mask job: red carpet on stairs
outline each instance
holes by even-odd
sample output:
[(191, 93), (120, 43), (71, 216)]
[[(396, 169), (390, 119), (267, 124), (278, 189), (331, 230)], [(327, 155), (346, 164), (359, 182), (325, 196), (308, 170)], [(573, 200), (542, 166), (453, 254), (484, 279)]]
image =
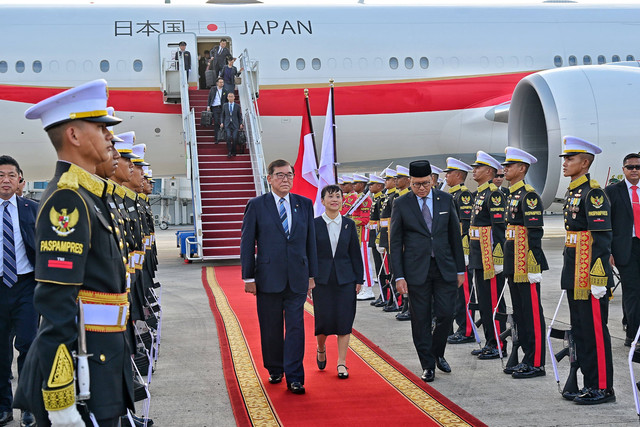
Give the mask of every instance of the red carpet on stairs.
[(327, 341), (327, 368), (323, 371), (318, 370), (315, 362), (316, 348), (314, 335), (313, 306), (307, 302), (305, 318), (306, 341), (305, 356), (305, 395), (294, 395), (287, 391), (286, 382), (274, 385), (268, 383), (268, 372), (263, 368), (255, 296), (245, 293), (239, 266), (203, 267), (202, 279), (218, 329), (225, 377), (231, 402), (238, 426), (262, 425), (303, 426), (363, 425), (446, 426), (470, 425), (479, 426), (485, 425), (439, 393), (378, 348), (375, 344), (354, 330), (347, 359), (350, 377), (347, 381), (338, 379), (335, 366), (337, 351), (335, 335)]

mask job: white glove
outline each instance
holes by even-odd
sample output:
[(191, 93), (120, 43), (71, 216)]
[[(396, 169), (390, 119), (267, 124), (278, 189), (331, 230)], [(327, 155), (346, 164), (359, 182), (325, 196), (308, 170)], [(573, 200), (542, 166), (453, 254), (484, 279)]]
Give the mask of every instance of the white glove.
[(528, 277), (529, 283), (541, 283), (542, 275), (542, 273), (528, 273)]
[(378, 252), (382, 255), (384, 255), (385, 251), (385, 250), (386, 249), (379, 245), (376, 245), (376, 248)]
[(596, 286), (592, 285), (591, 288), (591, 292), (594, 297), (598, 299), (602, 298), (606, 294), (607, 288), (604, 286)]
[(469, 255), (464, 255), (465, 265), (468, 266), (469, 264)]
[(85, 427), (85, 424), (75, 405), (69, 407), (61, 410), (53, 411), (49, 411), (48, 414), (50, 420), (53, 427)]
[(503, 272), (503, 265), (501, 264), (495, 264), (494, 266), (495, 274), (497, 275)]

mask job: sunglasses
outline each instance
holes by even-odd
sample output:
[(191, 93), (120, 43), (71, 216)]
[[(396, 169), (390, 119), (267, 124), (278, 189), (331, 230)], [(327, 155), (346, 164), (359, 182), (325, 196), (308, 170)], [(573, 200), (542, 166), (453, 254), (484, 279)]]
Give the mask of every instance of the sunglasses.
[(628, 170), (640, 170), (640, 165), (625, 165), (624, 168)]
[(503, 174), (496, 174), (495, 177), (498, 178), (504, 178), (505, 175)]

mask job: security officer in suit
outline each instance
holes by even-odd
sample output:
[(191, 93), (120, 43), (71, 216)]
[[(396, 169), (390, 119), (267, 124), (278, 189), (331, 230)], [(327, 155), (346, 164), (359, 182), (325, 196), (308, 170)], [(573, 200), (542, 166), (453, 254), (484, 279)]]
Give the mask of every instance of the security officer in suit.
[[(452, 196), (457, 209), (458, 217), (460, 221), (460, 230), (465, 261), (465, 265), (468, 265), (469, 255), (469, 238), (468, 233), (469, 229), (474, 197), (473, 195), (464, 184), (468, 173), (472, 170), (471, 166), (450, 156), (447, 160), (447, 166), (445, 170), (446, 182), (449, 188), (448, 191)], [(467, 304), (469, 303), (472, 286), (472, 273), (467, 272), (463, 286), (459, 287), (457, 293), (455, 309), (455, 320), (458, 326), (457, 332), (448, 337), (448, 344), (459, 344), (472, 342), (475, 340), (472, 327), (467, 310)]]
[(630, 346), (640, 325), (640, 191), (638, 187), (640, 180), (640, 153), (630, 153), (623, 158), (623, 172), (625, 179), (617, 183), (606, 187), (605, 192), (611, 201), (611, 210), (613, 235), (611, 264), (617, 268), (620, 274), (622, 284), (624, 309), (628, 324), (626, 333), (625, 346)]
[[(546, 350), (544, 345), (545, 323), (540, 294), (540, 284), (543, 271), (548, 270), (546, 258), (542, 249), (543, 225), (542, 202), (540, 197), (532, 186), (523, 182), (530, 166), (538, 162), (534, 156), (518, 148), (508, 146), (505, 150), (507, 160), (503, 162), (505, 177), (510, 183), (509, 189), (510, 193), (507, 199), (507, 239), (504, 252), (505, 257), (504, 273), (509, 286), (518, 341), (514, 339), (511, 359), (515, 361), (503, 371), (519, 379), (538, 377), (546, 375), (544, 367)], [(518, 343), (522, 348), (525, 354), (521, 363), (515, 363)]]
[(506, 198), (507, 197), (508, 197), (510, 193), (509, 192), (509, 188), (505, 186), (502, 185), (505, 179), (505, 172), (503, 168), (501, 167), (497, 171), (495, 176), (492, 181), (492, 183), (502, 191)]
[(216, 77), (219, 77), (222, 69), (226, 64), (227, 57), (231, 55), (229, 48), (227, 46), (227, 39), (221, 39), (218, 47), (211, 49), (211, 60), (207, 69), (212, 69), (214, 72)]
[[(125, 335), (128, 307), (125, 277), (125, 261), (121, 256), (102, 196), (104, 191), (104, 181), (94, 175), (96, 166), (109, 158), (112, 134), (105, 127), (121, 122), (106, 112), (107, 84), (105, 80), (96, 80), (65, 91), (42, 101), (28, 109), (24, 115), (29, 119), (40, 119), (51, 140), (59, 159), (54, 175), (44, 193), (36, 225), (35, 306), (41, 317), (40, 328), (27, 357), (13, 406), (34, 412), (38, 425), (83, 426), (90, 423), (88, 412), (102, 426), (117, 426), (121, 416), (134, 407), (130, 350)], [(88, 378), (84, 369), (76, 370), (73, 354), (77, 355), (77, 363), (83, 366), (84, 356), (88, 357)], [(78, 322), (81, 309), (84, 317), (84, 329)]]
[[(505, 313), (507, 309), (503, 298), (498, 301), (504, 285), (504, 276), (503, 271), (505, 235), (506, 227), (504, 218), (505, 214), (506, 201), (504, 195), (491, 181), (500, 167), (500, 163), (490, 155), (482, 151), (478, 151), (476, 161), (472, 164), (473, 170), (473, 178), (478, 184), (477, 194), (475, 198), (469, 231), (470, 243), (469, 269), (474, 271), (474, 276), (480, 307), (480, 311), (485, 337), (486, 344), (484, 348), (474, 350), (470, 353), (482, 360), (500, 358), (495, 328), (498, 328), (497, 336), (505, 329), (505, 322), (496, 318), (495, 325), (491, 318), (497, 302), (498, 312)], [(502, 341), (501, 348), (504, 357), (507, 353), (505, 347), (506, 343)]]
[[(411, 186), (413, 191), (399, 197), (394, 203), (391, 221), (391, 247), (393, 267), (397, 276), (396, 283), (399, 293), (410, 295), (411, 324), (413, 339), (423, 370), (422, 379), (426, 382), (433, 381), (435, 375), (434, 370), (436, 366), (444, 372), (451, 373), (451, 369), (444, 356), (448, 335), (452, 325), (456, 290), (464, 281), (464, 259), (459, 231), (459, 221), (452, 195), (431, 188), (432, 182), (430, 163), (424, 159), (410, 163)], [(432, 321), (434, 317), (436, 324), (432, 334)]]
[(221, 119), (221, 127), (225, 130), (226, 134), (227, 149), (228, 151), (227, 158), (236, 157), (236, 144), (238, 140), (238, 131), (243, 129), (242, 116), (240, 106), (235, 103), (235, 93), (228, 93), (227, 98), (228, 102), (223, 105)]
[(386, 168), (384, 172), (385, 188), (385, 196), (381, 200), (378, 229), (376, 237), (376, 247), (381, 255), (386, 277), (387, 288), (382, 290), (386, 292), (386, 300), (375, 304), (376, 307), (388, 307), (388, 310), (397, 310), (397, 305), (394, 301), (395, 286), (393, 282), (392, 267), (390, 260), (389, 247), (389, 229), (391, 212), (393, 201), (396, 191), (396, 178), (397, 174), (394, 168)]
[(602, 152), (601, 148), (594, 144), (581, 138), (566, 136), (563, 140), (563, 175), (571, 178), (564, 206), (566, 236), (561, 283), (562, 289), (567, 290), (571, 322), (571, 330), (575, 339), (578, 362), (584, 377), (584, 388), (576, 394), (565, 392), (564, 397), (578, 404), (592, 405), (616, 401), (613, 386), (613, 370), (610, 335), (607, 327), (610, 287), (613, 283), (610, 262), (612, 235), (611, 208), (609, 199), (597, 182), (590, 178), (588, 171), (596, 155)]
[[(2, 346), (0, 357), (0, 425), (7, 425), (13, 418), (12, 406), (13, 396), (10, 378), (13, 355), (13, 336), (15, 336), (15, 348), (19, 351), (18, 364), (18, 375), (21, 376), (25, 359), (36, 334), (38, 318), (33, 302), (34, 291), (36, 284), (33, 273), (35, 262), (35, 223), (39, 203), (16, 195), (21, 178), (19, 165), (15, 159), (4, 154), (0, 158), (0, 198), (3, 221), (3, 232), (0, 238), (0, 244), (3, 254), (2, 276), (0, 278), (0, 330)], [(35, 425), (34, 416), (28, 411), (24, 411), (21, 416), (21, 424), (26, 427)]]
[(372, 276), (375, 282), (379, 283), (379, 287), (382, 291), (378, 298), (369, 304), (375, 306), (385, 300), (384, 294), (387, 285), (385, 279), (386, 278), (384, 272), (381, 272), (382, 266), (382, 258), (380, 253), (377, 249), (376, 244), (380, 218), (380, 208), (385, 195), (384, 191), (385, 181), (382, 177), (374, 174), (370, 174), (369, 179), (369, 187), (370, 191), (373, 196), (373, 204), (371, 211), (369, 225), (369, 236), (368, 249), (370, 256), (374, 261), (372, 266), (374, 270)]

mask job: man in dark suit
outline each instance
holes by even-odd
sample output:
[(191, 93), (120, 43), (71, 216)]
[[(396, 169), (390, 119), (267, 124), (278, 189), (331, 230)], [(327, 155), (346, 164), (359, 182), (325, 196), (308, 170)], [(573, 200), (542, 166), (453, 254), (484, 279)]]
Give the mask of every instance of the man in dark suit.
[[(3, 257), (2, 276), (0, 286), (0, 338), (2, 345), (0, 353), (0, 425), (7, 425), (13, 418), (12, 408), (13, 398), (10, 378), (13, 355), (11, 332), (15, 330), (15, 346), (19, 353), (18, 362), (18, 376), (21, 373), (27, 353), (36, 335), (38, 317), (33, 304), (34, 289), (36, 285), (33, 272), (35, 263), (35, 223), (38, 206), (36, 202), (16, 195), (21, 177), (19, 165), (16, 160), (4, 154), (0, 159), (0, 197), (2, 204), (3, 224), (2, 243)], [(23, 426), (35, 425), (35, 419), (31, 413), (23, 412), (21, 420)]]
[(214, 121), (214, 128), (218, 128), (222, 122), (221, 119), (222, 113), (222, 109), (223, 105), (227, 102), (228, 98), (228, 92), (224, 88), (224, 81), (221, 77), (216, 80), (216, 85), (211, 88), (208, 97), (207, 106), (207, 110), (212, 112)]
[(243, 129), (242, 116), (239, 105), (235, 104), (235, 94), (231, 92), (227, 96), (228, 102), (224, 104), (222, 108), (221, 127), (225, 130), (226, 134), (227, 149), (228, 151), (227, 158), (236, 157), (236, 142), (238, 139), (238, 131)]
[(640, 154), (632, 153), (624, 157), (623, 166), (624, 180), (604, 188), (611, 202), (611, 220), (613, 232), (611, 264), (617, 267), (621, 277), (623, 293), (623, 302), (627, 320), (627, 328), (625, 346), (630, 346), (640, 325), (640, 263), (640, 192), (638, 188), (640, 179)]
[[(272, 188), (271, 192), (250, 200), (246, 207), (242, 226), (241, 253), (242, 277), (245, 283), (245, 291), (256, 296), (264, 366), (269, 372), (269, 382), (273, 384), (280, 383), (284, 372), (288, 388), (295, 394), (304, 394), (304, 305), (307, 295), (315, 285), (314, 278), (317, 271), (317, 261), (313, 204), (309, 199), (290, 193), (294, 174), (293, 167), (286, 160), (275, 160), (269, 166), (267, 179)], [(286, 332), (283, 337), (283, 329), (286, 324)], [(257, 243), (257, 258), (255, 248)]]
[[(427, 160), (421, 160), (410, 163), (411, 186), (413, 191), (396, 199), (391, 216), (390, 240), (393, 268), (397, 278), (396, 285), (399, 293), (404, 294), (408, 292), (410, 300), (411, 323), (413, 339), (423, 370), (422, 379), (426, 382), (433, 381), (435, 366), (446, 373), (452, 371), (444, 357), (444, 353), (448, 335), (452, 326), (457, 287), (461, 286), (464, 281), (465, 261), (460, 236), (460, 227), (456, 209), (452, 196), (444, 192), (432, 188), (431, 166)], [(432, 337), (432, 310), (437, 322)]]
[(182, 41), (179, 44), (179, 51), (176, 52), (174, 59), (178, 60), (179, 56), (183, 56), (184, 60), (185, 67), (187, 75), (187, 81), (189, 78), (189, 74), (191, 67), (191, 56), (189, 51), (186, 51), (186, 42)]
[(228, 56), (231, 56), (230, 50), (227, 47), (227, 39), (221, 39), (218, 47), (211, 50), (211, 59), (209, 69), (213, 69), (216, 77), (220, 76), (220, 71), (225, 67), (227, 63), (226, 61)]

